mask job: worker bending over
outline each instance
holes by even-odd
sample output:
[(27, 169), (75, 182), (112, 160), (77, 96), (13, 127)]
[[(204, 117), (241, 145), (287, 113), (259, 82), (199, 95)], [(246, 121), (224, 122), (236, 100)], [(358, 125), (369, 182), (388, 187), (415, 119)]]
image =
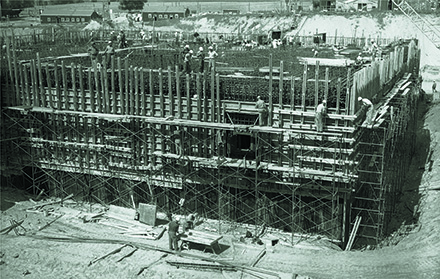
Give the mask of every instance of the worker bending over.
[(371, 125), (373, 124), (374, 108), (373, 103), (368, 99), (367, 98), (363, 98), (359, 96), (358, 99), (358, 101), (362, 103), (362, 105), (368, 108), (366, 115), (366, 120), (365, 120), (367, 125)]

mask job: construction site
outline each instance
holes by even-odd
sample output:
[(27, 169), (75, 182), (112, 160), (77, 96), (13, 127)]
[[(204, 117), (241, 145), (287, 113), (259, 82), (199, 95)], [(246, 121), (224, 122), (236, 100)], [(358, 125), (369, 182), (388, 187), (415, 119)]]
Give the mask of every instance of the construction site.
[[(433, 171), (433, 151), (426, 145), (421, 155), (419, 138), (426, 101), (430, 99), (422, 88), (420, 62), (423, 55), (418, 38), (327, 37), (325, 45), (320, 36), (294, 36), (285, 47), (248, 50), (221, 43), (222, 34), (208, 33), (211, 42), (218, 42), (218, 57), (201, 69), (194, 66), (191, 72), (182, 71), (181, 45), (174, 49), (168, 44), (135, 45), (120, 49), (112, 57), (102, 54), (102, 63), (93, 63), (87, 53), (70, 54), (58, 49), (37, 53), (22, 51), (30, 43), (26, 36), (3, 36), (1, 87), (1, 155), (2, 189), (20, 189), (33, 199), (14, 202), (23, 212), (10, 214), (10, 224), (2, 219), (2, 234), (14, 231), (17, 236), (33, 234), (34, 239), (81, 243), (124, 245), (102, 257), (89, 261), (89, 266), (130, 246), (136, 249), (120, 259), (130, 257), (137, 249), (152, 250), (158, 258), (136, 274), (154, 278), (173, 278), (177, 273), (142, 273), (167, 255), (176, 253), (157, 244), (166, 230), (169, 216), (197, 216), (198, 225), (181, 241), (211, 248), (213, 252), (189, 250), (181, 253), (181, 257), (205, 262), (166, 261), (172, 266), (202, 270), (200, 274), (187, 274), (180, 278), (235, 278), (239, 270), (244, 278), (334, 278), (335, 271), (325, 270), (327, 275), (304, 268), (299, 270), (271, 269), (270, 252), (276, 254), (276, 247), (294, 247), (304, 240), (325, 241), (335, 251), (356, 249), (364, 251), (390, 245), (395, 235), (408, 235), (410, 230), (418, 227), (417, 222), (408, 227), (394, 224), (415, 158), (421, 156), (425, 171)], [(335, 54), (331, 46), (365, 49), (363, 58), (352, 59)], [(323, 130), (319, 132), (316, 123), (316, 109), (324, 99), (327, 107)], [(87, 44), (88, 36), (85, 32), (71, 32), (66, 39), (78, 45)], [(256, 246), (240, 253), (252, 263), (247, 265), (238, 260), (236, 238), (243, 244)], [(426, 263), (428, 278), (435, 278), (438, 264), (434, 254)], [(53, 33), (30, 37), (35, 44), (51, 44)], [(47, 221), (42, 227), (26, 219), (23, 215), (36, 214)], [(433, 27), (426, 32), (434, 44), (440, 43), (440, 32)], [(69, 219), (60, 225), (70, 215), (90, 226), (87, 230)], [(104, 30), (97, 35), (97, 42), (104, 42), (111, 32)], [(115, 229), (130, 231), (130, 242), (116, 233)], [(29, 278), (40, 278), (50, 273), (36, 273), (26, 269)], [(92, 240), (91, 234), (109, 229), (102, 238)], [(399, 8), (408, 16), (420, 16), (409, 12), (405, 1)], [(174, 32), (161, 32), (161, 39), (173, 38)], [(381, 46), (379, 54), (371, 50), (372, 41)], [(416, 219), (419, 205), (414, 204), (410, 210)], [(372, 101), (371, 112), (360, 100)], [(194, 40), (190, 48), (197, 49), (202, 45)], [(387, 273), (383, 270), (374, 270), (376, 276)], [(256, 266), (267, 257), (266, 266)], [(260, 98), (265, 108), (255, 105)], [(343, 278), (352, 278), (353, 273), (348, 272)], [(71, 228), (71, 234), (59, 235)], [(233, 252), (233, 263), (227, 258)], [(123, 278), (135, 278), (124, 273)], [(3, 241), (12, 240), (2, 235)], [(319, 56), (313, 53), (319, 47)]]

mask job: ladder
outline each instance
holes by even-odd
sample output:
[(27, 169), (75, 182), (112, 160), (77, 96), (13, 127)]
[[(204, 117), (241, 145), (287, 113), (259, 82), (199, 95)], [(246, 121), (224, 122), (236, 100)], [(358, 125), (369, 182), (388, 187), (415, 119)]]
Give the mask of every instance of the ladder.
[(411, 5), (404, 0), (398, 1), (400, 0), (392, 0), (393, 4), (404, 14), (409, 18), (412, 22), (427, 38), (433, 42), (436, 47), (440, 49), (440, 30), (421, 16), (413, 9)]
[(345, 251), (350, 251), (353, 244), (354, 243), (354, 239), (357, 233), (362, 217), (358, 215), (355, 220), (353, 228), (350, 234), (350, 236), (347, 245), (345, 249)]

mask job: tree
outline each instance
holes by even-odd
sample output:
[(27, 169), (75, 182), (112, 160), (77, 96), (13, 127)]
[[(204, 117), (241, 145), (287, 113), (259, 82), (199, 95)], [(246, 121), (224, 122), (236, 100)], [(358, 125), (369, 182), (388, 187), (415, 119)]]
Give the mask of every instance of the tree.
[(120, 2), (119, 9), (124, 10), (142, 10), (145, 2), (148, 2), (145, 0), (120, 0)]

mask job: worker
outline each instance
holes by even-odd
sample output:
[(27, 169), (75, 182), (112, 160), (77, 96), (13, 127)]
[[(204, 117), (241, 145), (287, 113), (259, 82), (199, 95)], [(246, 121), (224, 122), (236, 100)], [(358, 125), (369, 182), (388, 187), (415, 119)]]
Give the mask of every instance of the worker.
[(436, 89), (437, 85), (435, 80), (434, 79), (432, 86), (432, 93), (436, 93), (438, 91)]
[(377, 44), (373, 39), (371, 42), (371, 46), (370, 51), (372, 55), (372, 60), (374, 60), (376, 56), (379, 49), (378, 45)]
[(202, 73), (204, 72), (204, 62), (205, 56), (203, 47), (200, 47), (198, 52), (197, 53), (195, 57), (199, 62), (199, 72)]
[(126, 38), (125, 34), (123, 30), (120, 30), (119, 34), (117, 38), (118, 38), (118, 48), (126, 48), (127, 46)]
[(111, 57), (115, 54), (115, 51), (112, 44), (112, 41), (109, 41), (107, 45), (105, 51), (104, 49), (104, 54), (106, 58), (106, 61), (111, 61)]
[(194, 228), (195, 218), (196, 217), (192, 214), (189, 214), (187, 218), (186, 217), (184, 221), (183, 222), (182, 226), (183, 230), (183, 234), (184, 233), (189, 230)]
[(327, 114), (327, 110), (326, 105), (327, 101), (325, 100), (324, 100), (317, 106), (316, 110), (315, 119), (315, 123), (317, 131), (318, 132), (323, 132), (324, 122), (324, 118), (325, 118)]
[(359, 96), (358, 99), (358, 101), (362, 103), (362, 105), (368, 108), (366, 116), (366, 123), (367, 125), (371, 125), (373, 124), (374, 108), (373, 104), (369, 99), (365, 98), (363, 98)]
[(215, 68), (215, 59), (218, 55), (218, 53), (214, 50), (213, 46), (211, 46), (208, 48), (208, 52), (209, 70), (210, 71)]
[(115, 31), (111, 31), (110, 36), (110, 37), (109, 41), (114, 42), (118, 41), (117, 40), (117, 34), (116, 36)]
[(318, 55), (318, 50), (314, 49), (312, 49), (313, 57), (317, 57)]
[(175, 218), (171, 218), (171, 220), (169, 223), (168, 229), (169, 241), (169, 249), (171, 250), (175, 250), (179, 251), (180, 250), (178, 246), (178, 238), (179, 222), (179, 218), (177, 217), (173, 217)]
[(190, 74), (191, 72), (191, 61), (193, 54), (193, 50), (189, 50), (189, 52), (185, 54), (184, 59), (184, 68), (183, 72), (187, 74)]
[(260, 126), (266, 126), (267, 124), (268, 112), (267, 107), (265, 103), (261, 98), (260, 96), (257, 96), (257, 101), (255, 105), (255, 109), (256, 107), (259, 111), (259, 122)]
[(88, 52), (90, 56), (92, 63), (92, 67), (96, 67), (95, 66), (97, 62), (97, 58), (99, 53), (99, 51), (96, 46), (95, 42), (92, 42), (89, 48), (88, 47)]

